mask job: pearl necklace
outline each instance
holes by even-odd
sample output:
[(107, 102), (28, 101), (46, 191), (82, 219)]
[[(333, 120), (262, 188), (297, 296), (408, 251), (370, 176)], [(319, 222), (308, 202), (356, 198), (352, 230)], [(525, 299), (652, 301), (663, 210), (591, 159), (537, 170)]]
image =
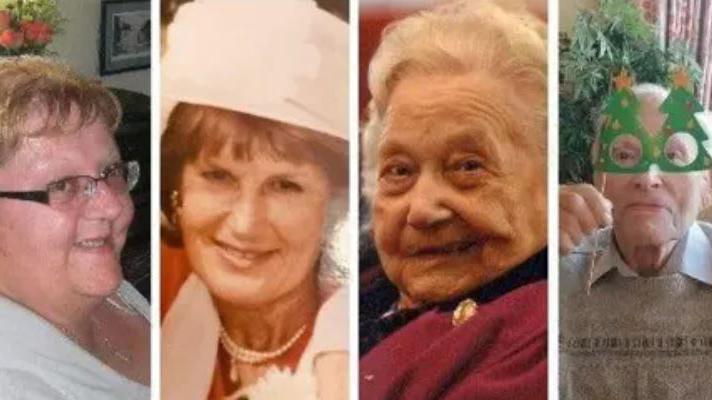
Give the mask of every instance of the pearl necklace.
[(267, 352), (256, 351), (237, 345), (229, 336), (223, 327), (221, 327), (220, 334), (220, 342), (231, 358), (230, 378), (233, 383), (238, 382), (237, 362), (247, 363), (251, 365), (263, 363), (268, 360), (276, 358), (287, 352), (299, 339), (306, 331), (307, 325), (303, 325), (283, 346), (275, 350)]

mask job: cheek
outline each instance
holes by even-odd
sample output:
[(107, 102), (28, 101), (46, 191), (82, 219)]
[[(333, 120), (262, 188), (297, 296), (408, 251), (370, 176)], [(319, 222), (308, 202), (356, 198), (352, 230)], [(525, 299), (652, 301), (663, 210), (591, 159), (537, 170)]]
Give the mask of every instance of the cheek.
[(125, 239), (127, 233), (135, 214), (135, 208), (133, 203), (130, 197), (127, 197), (124, 207), (121, 213), (117, 219), (114, 223), (114, 228), (117, 234)]
[(404, 197), (398, 198), (389, 198), (381, 196), (375, 196), (372, 211), (372, 218), (374, 241), (379, 252), (385, 255), (391, 254), (397, 252), (400, 234), (406, 223), (407, 213), (407, 201)]
[[(2, 211), (3, 215), (8, 215), (0, 225), (0, 255), (8, 258), (10, 263), (15, 263), (14, 268), (21, 268), (21, 265), (31, 268), (38, 264), (46, 268), (51, 268), (64, 265), (71, 250), (76, 236), (77, 216), (62, 215), (49, 211), (30, 212), (16, 210), (6, 214)], [(12, 217), (13, 216), (22, 216), (22, 218)]]
[(227, 211), (223, 211), (219, 205), (208, 195), (197, 194), (190, 191), (185, 191), (182, 207), (178, 210), (180, 228), (184, 238), (194, 237), (212, 231), (219, 222), (227, 213)]
[(630, 191), (628, 190), (630, 178), (620, 175), (606, 174), (605, 177), (599, 178), (599, 182), (597, 188), (601, 191), (603, 196), (612, 202), (614, 213), (621, 208), (622, 204), (624, 204), (626, 198), (630, 195)]
[(318, 196), (310, 196), (306, 198), (285, 199), (278, 197), (265, 200), (267, 225), (281, 240), (289, 246), (289, 250), (298, 253), (309, 254), (319, 250), (326, 216), (327, 197)]
[(680, 217), (686, 220), (688, 219), (692, 220), (696, 219), (703, 206), (704, 191), (702, 182), (698, 182), (701, 177), (693, 176), (679, 178), (671, 184), (671, 195), (674, 196)]

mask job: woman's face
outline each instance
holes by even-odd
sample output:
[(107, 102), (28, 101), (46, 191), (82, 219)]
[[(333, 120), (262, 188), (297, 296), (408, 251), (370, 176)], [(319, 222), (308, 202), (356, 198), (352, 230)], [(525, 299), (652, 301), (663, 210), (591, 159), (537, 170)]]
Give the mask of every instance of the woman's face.
[[(34, 309), (66, 305), (72, 296), (85, 297), (103, 297), (112, 294), (123, 279), (119, 259), (134, 211), (131, 199), (128, 193), (116, 194), (101, 182), (92, 196), (70, 208), (59, 210), (38, 202), (0, 198), (0, 292)], [(84, 175), (98, 177), (102, 171), (120, 160), (120, 155), (113, 136), (102, 122), (94, 122), (70, 134), (41, 136), (23, 139), (18, 151), (0, 168), (0, 191), (22, 191), (45, 190), (47, 184), (70, 176)]]
[(541, 250), (546, 244), (546, 152), (514, 129), (515, 117), (503, 105), (511, 93), (509, 85), (481, 74), (459, 76), (437, 75), (407, 77), (399, 82), (390, 98), (388, 127), (378, 147), (378, 177), (373, 206), (374, 239), (385, 272), (399, 289), (403, 306), (448, 300), (473, 290), (498, 277)]
[(244, 307), (259, 307), (276, 301), (316, 279), (318, 260), (330, 189), (327, 177), (320, 167), (312, 163), (296, 163), (272, 157), (257, 149), (251, 158), (235, 158), (229, 142), (220, 153), (211, 156), (204, 153), (195, 161), (184, 166), (180, 193), (182, 200), (178, 213), (184, 245), (190, 262), (194, 271), (218, 299)]

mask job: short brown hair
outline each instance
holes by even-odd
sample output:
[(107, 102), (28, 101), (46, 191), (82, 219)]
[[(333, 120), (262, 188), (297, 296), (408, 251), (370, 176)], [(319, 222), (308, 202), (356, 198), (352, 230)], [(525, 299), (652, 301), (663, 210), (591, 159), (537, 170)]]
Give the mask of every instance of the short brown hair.
[[(99, 119), (104, 122), (111, 131), (115, 131), (121, 119), (121, 106), (116, 97), (99, 82), (87, 79), (78, 74), (66, 65), (48, 58), (23, 56), (0, 58), (0, 165), (13, 155), (23, 137), (47, 134), (51, 132), (66, 132), (65, 126), (73, 110), (78, 112), (78, 126), (84, 126)], [(44, 123), (38, 128), (26, 128), (28, 116), (39, 107), (44, 113)]]

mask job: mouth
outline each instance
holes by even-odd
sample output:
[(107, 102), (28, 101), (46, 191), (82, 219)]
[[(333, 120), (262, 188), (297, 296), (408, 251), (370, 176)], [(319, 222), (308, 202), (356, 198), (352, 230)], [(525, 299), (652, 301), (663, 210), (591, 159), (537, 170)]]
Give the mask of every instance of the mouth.
[(114, 246), (113, 241), (110, 236), (100, 236), (102, 237), (87, 238), (79, 240), (74, 243), (74, 246), (78, 248), (83, 251), (90, 252), (94, 252), (113, 251)]
[(669, 211), (669, 208), (665, 205), (661, 203), (647, 202), (635, 202), (637, 203), (632, 203), (627, 206), (628, 210), (643, 212), (652, 212)]
[(475, 240), (470, 240), (466, 241), (460, 241), (444, 244), (423, 246), (416, 248), (409, 252), (409, 255), (415, 257), (431, 257), (454, 256), (466, 255), (471, 253), (478, 248), (478, 245), (482, 242)]
[(213, 241), (218, 248), (221, 255), (232, 265), (238, 268), (248, 268), (270, 256), (276, 252), (276, 250), (258, 248), (235, 245), (219, 241)]

